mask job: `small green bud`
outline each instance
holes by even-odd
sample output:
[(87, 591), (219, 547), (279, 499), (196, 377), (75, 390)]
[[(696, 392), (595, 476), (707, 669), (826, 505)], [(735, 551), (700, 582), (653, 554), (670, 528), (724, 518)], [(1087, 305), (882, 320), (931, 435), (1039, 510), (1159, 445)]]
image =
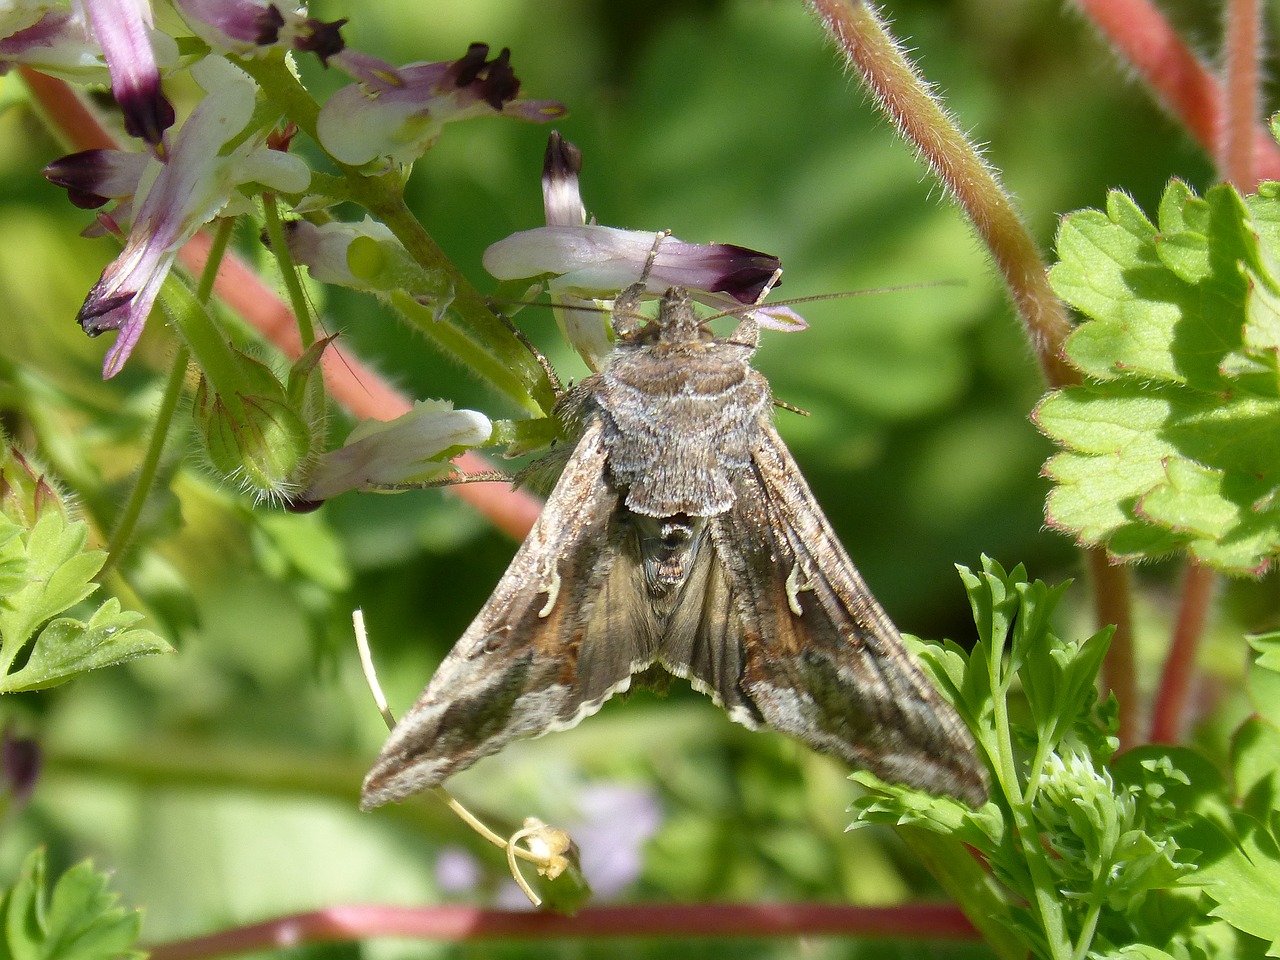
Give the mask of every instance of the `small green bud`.
[(55, 512), (67, 517), (68, 511), (62, 496), (41, 468), (19, 452), (7, 438), (0, 434), (0, 491), (0, 513), (22, 526), (31, 528), (44, 513)]
[(318, 438), (298, 410), (290, 403), (283, 385), (264, 364), (237, 353), (243, 383), (249, 384), (247, 391), (226, 395), (218, 393), (203, 376), (196, 391), (193, 415), (195, 424), (214, 467), (218, 472), (237, 481), (245, 491), (260, 499), (285, 500), (292, 495), (311, 460)]

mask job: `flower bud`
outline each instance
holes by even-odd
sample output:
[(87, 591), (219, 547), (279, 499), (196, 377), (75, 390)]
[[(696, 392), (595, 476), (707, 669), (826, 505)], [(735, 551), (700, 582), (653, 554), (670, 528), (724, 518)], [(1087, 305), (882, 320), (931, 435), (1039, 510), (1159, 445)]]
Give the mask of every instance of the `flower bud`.
[(243, 383), (251, 385), (248, 390), (222, 395), (203, 376), (196, 391), (193, 415), (195, 424), (213, 466), (219, 473), (237, 480), (245, 491), (260, 499), (280, 500), (289, 498), (296, 488), (299, 476), (310, 462), (315, 438), (307, 423), (288, 401), (284, 387), (266, 365), (237, 353)]

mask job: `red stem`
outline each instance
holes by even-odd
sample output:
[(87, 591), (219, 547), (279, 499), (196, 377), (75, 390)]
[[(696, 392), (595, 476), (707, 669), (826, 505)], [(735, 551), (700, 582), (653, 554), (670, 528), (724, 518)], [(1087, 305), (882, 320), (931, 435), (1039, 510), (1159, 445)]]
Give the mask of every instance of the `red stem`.
[[(234, 253), (225, 254), (214, 287), (217, 296), (291, 359), (299, 356), (302, 348), (296, 320), (286, 302)], [(358, 417), (390, 420), (411, 410), (412, 400), (336, 343), (326, 350), (322, 363), (329, 394)], [(23, 79), (52, 126), (74, 150), (97, 148), (119, 149), (110, 134), (67, 83), (21, 67)], [(449, 488), (452, 493), (467, 502), (501, 530), (516, 539), (524, 538), (542, 508), (538, 498), (500, 483), (468, 483)], [(191, 240), (178, 255), (182, 264), (195, 275), (201, 274), (212, 240), (203, 232)], [(476, 453), (467, 453), (455, 461), (465, 473), (494, 471), (493, 465)]]
[[(1137, 72), (1162, 104), (1176, 117), (1211, 156), (1220, 157), (1220, 133), (1224, 128), (1224, 95), (1222, 86), (1209, 68), (1184, 44), (1158, 10), (1147, 0), (1074, 0), (1079, 8), (1113, 45), (1117, 51)], [(1273, 180), (1280, 179), (1280, 148), (1267, 130), (1255, 124), (1251, 118), (1254, 177)]]
[(1090, 548), (1085, 553), (1094, 592), (1095, 613), (1099, 627), (1114, 623), (1116, 627), (1102, 670), (1101, 684), (1104, 690), (1114, 693), (1120, 706), (1117, 731), (1121, 751), (1137, 744), (1139, 733), (1138, 715), (1140, 707), (1136, 679), (1136, 661), (1133, 642), (1130, 579), (1128, 569), (1110, 562), (1102, 549)]
[(1242, 192), (1253, 192), (1258, 184), (1252, 140), (1259, 114), (1260, 5), (1258, 0), (1230, 0), (1227, 10), (1226, 39), (1226, 84), (1224, 109), (1225, 123), (1219, 164), (1222, 174)]
[(1187, 706), (1194, 679), (1198, 648), (1207, 622), (1218, 579), (1213, 571), (1206, 567), (1193, 564), (1188, 566), (1183, 584), (1181, 600), (1170, 648), (1164, 665), (1153, 711), (1150, 739), (1153, 743), (1174, 744), (1180, 742), (1186, 726)]
[(191, 960), (309, 944), (389, 937), (453, 941), (535, 938), (544, 940), (619, 937), (739, 938), (752, 937), (834, 936), (976, 941), (977, 933), (956, 906), (925, 904), (882, 908), (796, 903), (767, 904), (635, 905), (588, 908), (571, 917), (560, 914), (486, 910), (463, 906), (416, 908), (358, 905), (333, 907), (151, 947), (150, 960)]

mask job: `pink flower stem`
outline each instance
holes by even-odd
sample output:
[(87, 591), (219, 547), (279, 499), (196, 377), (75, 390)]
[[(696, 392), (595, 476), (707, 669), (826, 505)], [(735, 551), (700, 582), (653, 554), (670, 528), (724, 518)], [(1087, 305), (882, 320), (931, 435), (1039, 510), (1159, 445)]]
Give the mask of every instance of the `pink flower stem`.
[[(1219, 158), (1226, 102), (1221, 85), (1210, 69), (1184, 44), (1150, 0), (1074, 0), (1081, 11), (1113, 45), (1117, 53), (1134, 69), (1166, 109), (1172, 113), (1212, 157)], [(1253, 145), (1253, 173), (1246, 186), (1251, 187), (1255, 179), (1280, 179), (1280, 147), (1265, 129), (1256, 124), (1253, 113), (1249, 119), (1249, 139)]]
[(924, 904), (896, 907), (856, 907), (820, 904), (764, 904), (636, 905), (588, 908), (571, 917), (560, 914), (488, 910), (459, 905), (415, 908), (363, 905), (339, 906), (274, 919), (205, 936), (151, 946), (150, 960), (194, 960), (317, 943), (352, 941), (375, 937), (393, 937), (454, 942), (505, 939), (575, 940), (608, 937), (748, 938), (818, 936), (963, 941), (978, 939), (975, 930), (955, 906)]

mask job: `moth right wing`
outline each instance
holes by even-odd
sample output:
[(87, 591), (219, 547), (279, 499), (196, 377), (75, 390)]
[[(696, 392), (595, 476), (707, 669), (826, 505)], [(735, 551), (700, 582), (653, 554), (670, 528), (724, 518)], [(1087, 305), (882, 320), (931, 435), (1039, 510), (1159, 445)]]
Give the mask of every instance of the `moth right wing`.
[(712, 696), (737, 721), (751, 727), (767, 725), (889, 780), (960, 798), (976, 805), (986, 801), (987, 785), (972, 738), (953, 708), (935, 691), (855, 569), (771, 422), (764, 422), (760, 444), (748, 468), (735, 480), (736, 503), (726, 513), (710, 519), (710, 539), (696, 572), (699, 589), (688, 591), (662, 647), (663, 664)]
[(363, 785), (361, 807), (367, 809), (428, 789), (516, 739), (568, 728), (595, 711), (614, 693), (628, 688), (632, 674), (653, 662), (654, 628), (646, 602), (643, 574), (632, 536), (605, 473), (607, 455), (599, 418), (590, 421), (534, 526), (484, 608), (444, 660), (415, 704), (398, 722)]

